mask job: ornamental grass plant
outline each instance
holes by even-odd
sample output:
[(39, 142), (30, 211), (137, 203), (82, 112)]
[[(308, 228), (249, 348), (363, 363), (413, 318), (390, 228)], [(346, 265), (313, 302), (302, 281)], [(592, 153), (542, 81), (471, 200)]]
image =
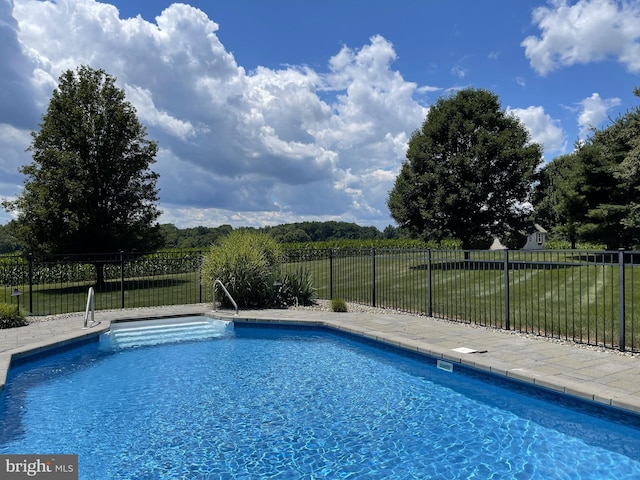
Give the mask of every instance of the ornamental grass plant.
[[(240, 308), (263, 308), (271, 303), (273, 294), (272, 279), (272, 273), (278, 269), (282, 261), (282, 254), (279, 246), (272, 237), (266, 234), (250, 231), (236, 230), (216, 244), (211, 247), (204, 257), (202, 267), (202, 277), (205, 288), (212, 289), (215, 281), (220, 280), (236, 302)], [(220, 302), (223, 307), (231, 307), (230, 302), (222, 292), (218, 292), (218, 298), (213, 300)]]

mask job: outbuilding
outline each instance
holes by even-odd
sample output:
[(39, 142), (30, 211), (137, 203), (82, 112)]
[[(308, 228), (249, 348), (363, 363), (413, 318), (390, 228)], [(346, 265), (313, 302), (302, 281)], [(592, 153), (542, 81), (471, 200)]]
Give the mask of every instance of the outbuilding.
[(541, 250), (545, 248), (546, 236), (548, 232), (542, 227), (538, 224), (534, 223), (531, 229), (527, 233), (527, 239), (525, 244), (522, 250)]
[[(534, 223), (526, 232), (526, 242), (522, 248), (522, 250), (541, 250), (545, 248), (546, 236), (548, 232), (538, 224)], [(508, 248), (503, 244), (499, 238), (495, 237), (493, 243), (490, 247), (490, 250), (504, 250)]]

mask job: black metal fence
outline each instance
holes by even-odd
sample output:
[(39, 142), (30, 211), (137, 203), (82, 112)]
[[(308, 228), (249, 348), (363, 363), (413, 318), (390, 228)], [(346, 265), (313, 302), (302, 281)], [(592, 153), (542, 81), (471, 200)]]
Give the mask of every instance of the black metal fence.
[(640, 274), (635, 270), (640, 264), (640, 251), (489, 251), (378, 249), (329, 249), (323, 252), (291, 252), (290, 265), (303, 265), (311, 271), (320, 298), (341, 298), (345, 301), (410, 312), (468, 323), (635, 352), (640, 351), (640, 324), (636, 310), (640, 305)]
[(96, 309), (113, 309), (165, 305), (200, 303), (211, 298), (211, 292), (207, 297), (201, 286), (200, 270), (202, 251), (168, 251), (147, 254), (124, 252), (109, 254), (81, 255), (44, 255), (0, 256), (0, 301), (7, 303), (19, 302), (20, 308), (32, 315), (47, 315), (81, 311), (85, 309), (89, 287), (94, 287)]
[[(346, 301), (438, 317), (468, 323), (640, 353), (640, 324), (636, 310), (640, 304), (640, 274), (635, 270), (640, 264), (640, 251), (471, 251), (415, 249), (301, 249), (288, 252), (285, 268), (291, 271), (305, 269), (311, 273), (318, 298), (341, 298)], [(202, 287), (201, 271), (202, 251), (188, 250), (146, 254), (123, 252), (95, 255), (0, 256), (0, 302), (19, 304), (22, 311), (31, 315), (44, 315), (83, 311), (86, 304), (88, 287), (95, 287), (96, 310), (211, 302), (213, 293)]]

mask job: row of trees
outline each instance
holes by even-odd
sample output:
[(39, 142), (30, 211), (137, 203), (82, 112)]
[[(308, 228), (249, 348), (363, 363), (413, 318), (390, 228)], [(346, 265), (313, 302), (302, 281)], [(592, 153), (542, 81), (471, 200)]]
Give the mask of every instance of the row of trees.
[[(218, 227), (208, 227), (202, 226), (181, 229), (172, 224), (159, 224), (159, 248), (171, 249), (194, 248), (207, 248), (238, 230), (269, 234), (277, 243), (314, 242), (324, 242), (338, 240), (371, 240), (408, 238), (408, 233), (390, 225), (382, 231), (374, 227), (365, 227), (349, 222), (328, 221), (324, 222), (302, 222), (257, 228), (249, 227), (242, 227), (235, 229), (230, 225), (222, 225)], [(15, 230), (15, 223), (11, 222), (4, 226), (0, 225), (0, 254), (18, 251), (28, 251), (28, 246), (23, 244), (18, 240)]]
[[(245, 230), (268, 234), (278, 243), (296, 243), (328, 241), (349, 239), (368, 240), (402, 238), (408, 234), (392, 226), (388, 227), (382, 232), (375, 227), (363, 227), (351, 222), (326, 221), (324, 222), (303, 222), (256, 228), (250, 227), (241, 227), (237, 230)], [(181, 229), (172, 224), (162, 224), (159, 229), (163, 240), (162, 244), (163, 248), (205, 248), (220, 241), (234, 230), (231, 225), (222, 225), (218, 227), (207, 227), (203, 226)]]

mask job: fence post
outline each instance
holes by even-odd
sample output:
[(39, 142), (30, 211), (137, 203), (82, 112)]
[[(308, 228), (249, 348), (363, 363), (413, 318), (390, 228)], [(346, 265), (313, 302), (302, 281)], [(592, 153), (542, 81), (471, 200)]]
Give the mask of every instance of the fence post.
[(120, 250), (120, 264), (121, 276), (120, 280), (121, 294), (121, 308), (124, 309), (125, 307), (125, 290), (124, 275), (125, 277), (124, 268), (124, 251)]
[[(203, 251), (199, 249), (198, 255), (199, 253), (200, 262), (200, 266), (198, 270), (199, 274), (199, 303), (203, 303), (202, 300), (202, 267)], [(215, 299), (212, 300), (215, 302)]]
[(29, 292), (29, 314), (32, 315), (33, 313), (33, 254), (29, 252), (28, 257), (28, 270)]
[(509, 250), (504, 250), (504, 285), (505, 307), (505, 329), (510, 331), (510, 303), (509, 296), (510, 298), (509, 281)]
[(329, 250), (329, 265), (330, 269), (329, 273), (330, 291), (330, 299), (333, 299), (334, 293), (333, 271), (333, 250), (331, 247)]
[(375, 248), (371, 248), (371, 260), (372, 276), (371, 280), (372, 284), (371, 289), (371, 295), (372, 307), (376, 307), (376, 271), (375, 252)]
[(624, 248), (620, 248), (618, 255), (619, 281), (619, 296), (618, 300), (619, 304), (619, 347), (620, 351), (625, 351), (626, 347), (626, 335), (625, 312), (625, 252)]
[(432, 263), (431, 250), (430, 247), (427, 251), (427, 275), (428, 289), (427, 308), (428, 316), (431, 317), (432, 315), (432, 298), (433, 300), (432, 293)]

